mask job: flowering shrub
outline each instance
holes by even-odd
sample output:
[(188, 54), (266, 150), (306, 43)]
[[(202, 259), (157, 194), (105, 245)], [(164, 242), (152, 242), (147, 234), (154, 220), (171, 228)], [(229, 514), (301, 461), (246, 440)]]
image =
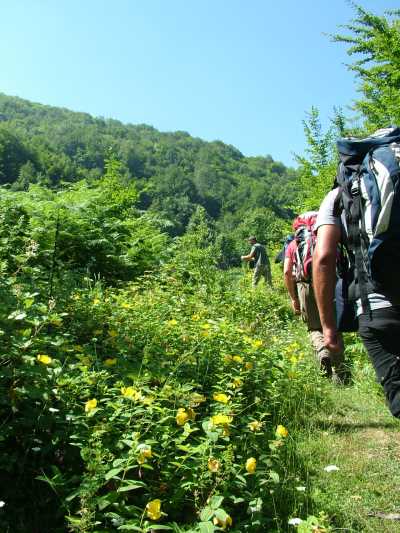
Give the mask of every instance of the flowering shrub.
[(236, 272), (219, 272), (214, 268), (212, 247), (198, 249), (185, 242), (186, 256), (179, 249), (175, 259), (154, 274), (149, 273), (119, 289), (89, 279), (66, 290), (49, 301), (43, 277), (26, 267), (22, 274), (4, 276), (0, 281), (4, 304), (0, 312), (0, 329), (5, 341), (0, 350), (2, 396), (0, 438), (5, 451), (0, 460), (3, 483), (0, 496), (5, 505), (0, 511), (1, 530), (54, 532), (67, 530), (75, 532), (150, 531), (273, 531), (302, 506), (297, 500), (296, 509), (290, 504), (296, 482), (286, 463), (290, 456), (292, 412), (297, 399), (310, 393), (297, 372), (302, 362), (302, 348), (295, 339), (287, 303), (278, 290), (249, 290), (249, 279)]

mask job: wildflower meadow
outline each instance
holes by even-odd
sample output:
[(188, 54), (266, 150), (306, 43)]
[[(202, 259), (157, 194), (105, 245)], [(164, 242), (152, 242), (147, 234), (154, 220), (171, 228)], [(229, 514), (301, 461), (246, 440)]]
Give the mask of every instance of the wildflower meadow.
[(12, 250), (3, 260), (1, 324), (3, 342), (1, 354), (2, 380), (1, 470), (6, 473), (1, 492), (0, 522), (2, 531), (100, 532), (123, 531), (151, 532), (161, 530), (196, 532), (231, 531), (278, 531), (287, 529), (290, 518), (306, 511), (307, 496), (296, 490), (302, 474), (296, 463), (292, 429), (305, 411), (302, 406), (316, 393), (304, 377), (309, 370), (302, 345), (276, 272), (275, 287), (251, 290), (251, 272), (244, 270), (220, 271), (215, 264), (215, 248), (206, 242), (207, 226), (204, 222), (178, 242), (157, 270), (145, 271), (130, 282), (117, 283), (72, 269), (65, 259), (54, 267), (51, 281), (47, 276), (47, 265), (52, 264), (42, 245), (32, 251), (32, 234), (39, 214), (34, 207), (24, 206), (31, 218), (28, 225), (20, 215), (10, 233), (15, 236)]

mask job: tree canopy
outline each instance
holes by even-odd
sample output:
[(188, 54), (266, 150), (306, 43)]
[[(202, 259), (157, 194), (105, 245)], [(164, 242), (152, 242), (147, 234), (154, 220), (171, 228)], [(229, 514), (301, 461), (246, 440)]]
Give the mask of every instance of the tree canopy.
[(387, 11), (385, 15), (379, 16), (369, 12), (360, 6), (353, 4), (356, 16), (350, 23), (344, 26), (348, 33), (332, 35), (332, 41), (345, 43), (348, 47), (347, 52), (349, 56), (357, 58), (347, 67), (355, 73), (359, 81), (358, 88), (361, 96), (355, 103), (354, 108), (361, 113), (366, 129), (370, 130), (396, 123), (400, 124), (400, 110), (399, 106), (400, 94), (400, 10)]
[(105, 173), (105, 164), (110, 152), (120, 163), (120, 170), (127, 180), (134, 181), (139, 197), (139, 208), (154, 212), (169, 222), (168, 231), (172, 236), (183, 234), (190, 219), (198, 206), (202, 206), (210, 217), (227, 231), (232, 231), (253, 207), (267, 208), (280, 217), (291, 215), (290, 206), (296, 202), (296, 172), (270, 157), (245, 157), (238, 149), (219, 141), (207, 142), (191, 137), (187, 132), (162, 133), (147, 125), (123, 124), (116, 120), (92, 117), (88, 114), (47, 106), (0, 94), (0, 183), (9, 183), (13, 190), (26, 190), (31, 182), (59, 189), (66, 182), (75, 182), (85, 178), (90, 182), (98, 179)]

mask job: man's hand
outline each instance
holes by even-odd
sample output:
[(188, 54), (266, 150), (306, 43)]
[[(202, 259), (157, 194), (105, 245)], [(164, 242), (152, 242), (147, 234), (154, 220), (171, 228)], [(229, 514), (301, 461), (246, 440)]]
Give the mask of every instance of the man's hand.
[(299, 300), (295, 299), (291, 299), (291, 301), (292, 309), (295, 314), (296, 315), (300, 315), (300, 305)]
[(335, 353), (339, 353), (343, 352), (344, 348), (342, 337), (338, 333), (336, 329), (325, 328), (323, 331), (324, 339), (324, 344), (327, 349), (331, 352)]

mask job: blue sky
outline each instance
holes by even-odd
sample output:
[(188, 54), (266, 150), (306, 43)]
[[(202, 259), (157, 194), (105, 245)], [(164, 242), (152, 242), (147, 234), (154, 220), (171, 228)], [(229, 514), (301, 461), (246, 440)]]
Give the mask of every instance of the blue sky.
[[(320, 109), (323, 120), (327, 121), (334, 106), (347, 107), (356, 96), (354, 76), (343, 65), (349, 59), (343, 45), (330, 42), (325, 33), (331, 33), (351, 19), (353, 12), (347, 0), (246, 0), (67, 0), (0, 0), (2, 27), (0, 34), (0, 92), (43, 103), (118, 119), (124, 122), (149, 124), (162, 131), (183, 130), (206, 140), (218, 139), (235, 146), (246, 155), (269, 155), (289, 165), (294, 165), (292, 152), (302, 153), (305, 147), (302, 124), (306, 112), (313, 105)], [(378, 14), (398, 4), (393, 0), (361, 0), (362, 6)]]

